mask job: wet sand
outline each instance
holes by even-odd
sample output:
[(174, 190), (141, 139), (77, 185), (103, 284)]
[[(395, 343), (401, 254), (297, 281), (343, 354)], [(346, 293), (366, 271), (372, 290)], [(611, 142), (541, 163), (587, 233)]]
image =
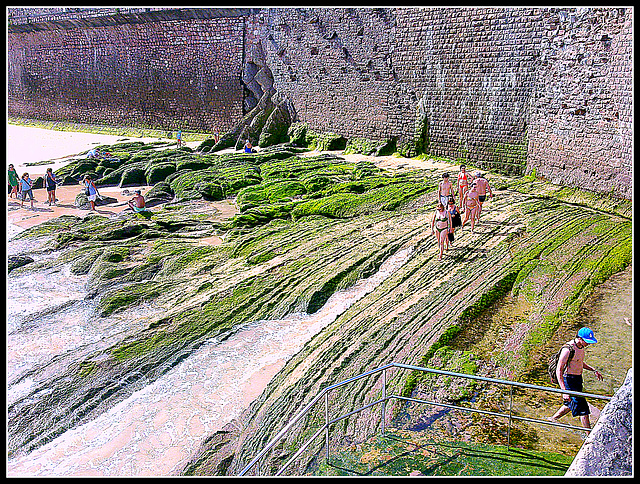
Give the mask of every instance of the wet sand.
[[(155, 138), (141, 138), (74, 132), (67, 132), (20, 126), (7, 125), (7, 164), (13, 163), (19, 175), (28, 172), (32, 181), (45, 174), (47, 168), (51, 167), (54, 171), (69, 163), (76, 155), (100, 144), (110, 144), (126, 141), (142, 141), (146, 143), (157, 141), (173, 141), (169, 139)], [(57, 205), (49, 206), (47, 202), (47, 193), (45, 189), (33, 189), (35, 200), (33, 210), (28, 199), (21, 206), (20, 199), (7, 197), (7, 234), (9, 238), (22, 230), (63, 215), (88, 216), (90, 211), (77, 208), (74, 203), (76, 195), (83, 189), (79, 186), (59, 186), (56, 191)], [(340, 151), (327, 152), (334, 154), (354, 163), (361, 160), (371, 161), (382, 169), (423, 168), (421, 169), (445, 168), (452, 165), (439, 161), (431, 160), (417, 160), (392, 156), (375, 157), (355, 154), (345, 155)], [(119, 201), (106, 206), (99, 206), (94, 213), (108, 216), (128, 209), (126, 202), (132, 198), (135, 189), (140, 189), (143, 195), (151, 188), (147, 186), (122, 188), (116, 187), (108, 187), (98, 188), (101, 194), (115, 198)], [(189, 147), (194, 148), (199, 145), (200, 141), (185, 143)], [(321, 153), (315, 150), (300, 156), (314, 156)], [(47, 164), (31, 165), (28, 164), (48, 160)], [(217, 238), (212, 242), (219, 243)]]
[(56, 197), (58, 201), (55, 205), (49, 206), (47, 202), (47, 192), (45, 188), (33, 190), (35, 200), (33, 210), (28, 199), (21, 204), (21, 198), (7, 198), (7, 213), (8, 235), (10, 236), (22, 230), (36, 225), (48, 220), (56, 218), (62, 215), (74, 215), (80, 217), (84, 217), (92, 213), (108, 216), (128, 210), (127, 203), (133, 196), (133, 190), (140, 189), (143, 196), (151, 187), (146, 186), (121, 188), (117, 187), (105, 187), (99, 188), (99, 193), (119, 200), (109, 205), (97, 206), (95, 212), (81, 209), (75, 206), (75, 198), (82, 189), (82, 185), (64, 186), (56, 188)]

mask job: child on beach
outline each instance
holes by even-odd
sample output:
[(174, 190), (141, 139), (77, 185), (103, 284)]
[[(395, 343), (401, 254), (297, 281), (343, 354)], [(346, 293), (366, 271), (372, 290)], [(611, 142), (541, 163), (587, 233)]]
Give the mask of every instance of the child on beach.
[(88, 200), (90, 203), (91, 211), (95, 211), (95, 202), (99, 194), (97, 188), (95, 184), (92, 180), (90, 176), (87, 175), (84, 180), (84, 184)]
[(19, 183), (19, 178), (13, 164), (8, 164), (8, 183), (11, 188), (9, 195), (10, 199), (15, 193), (15, 198), (18, 199)]
[(458, 189), (459, 199), (462, 201), (466, 192), (468, 191), (469, 183), (474, 179), (471, 175), (466, 172), (466, 165), (461, 165), (459, 170), (458, 179)]
[(447, 210), (451, 216), (452, 224), (450, 231), (448, 235), (448, 243), (447, 247), (453, 244), (454, 238), (455, 228), (462, 226), (461, 216), (457, 206), (453, 197), (449, 197)]
[(29, 177), (29, 173), (24, 173), (20, 181), (21, 203), (21, 208), (23, 207), (23, 203), (27, 196), (28, 195), (30, 197), (31, 209), (34, 210), (34, 198), (32, 189), (33, 185), (32, 181)]
[(449, 179), (449, 173), (445, 173), (442, 175), (443, 179), (439, 184), (438, 193), (438, 201), (446, 208), (448, 204), (449, 196), (452, 195), (452, 185)]
[(45, 176), (45, 186), (47, 191), (48, 203), (49, 207), (53, 202), (54, 206), (56, 201), (55, 193), (57, 182), (54, 175), (51, 167), (48, 167)]

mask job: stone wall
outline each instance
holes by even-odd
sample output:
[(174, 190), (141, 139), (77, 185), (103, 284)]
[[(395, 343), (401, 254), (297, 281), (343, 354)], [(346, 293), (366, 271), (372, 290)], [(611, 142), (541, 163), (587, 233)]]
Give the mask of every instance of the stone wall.
[(159, 127), (169, 129), (186, 128), (205, 131), (217, 127), (222, 131), (231, 128), (242, 116), (243, 88), (239, 81), (243, 59), (243, 16), (221, 18), (169, 20), (161, 22), (128, 22), (89, 28), (78, 27), (35, 30), (8, 35), (8, 110), (11, 115), (28, 118), (112, 125)]
[(567, 472), (565, 476), (633, 476), (633, 441), (632, 436), (633, 414), (633, 369), (630, 369), (623, 384), (604, 408), (596, 424), (578, 453)]
[(527, 172), (533, 171), (555, 183), (576, 186), (600, 192), (609, 192), (630, 199), (632, 195), (632, 85), (633, 81), (632, 60), (632, 9), (545, 9), (540, 12), (546, 27), (546, 36), (542, 37), (542, 54), (537, 74), (537, 84), (533, 94), (529, 116), (529, 139)]
[(632, 8), (426, 8), (108, 9), (53, 9), (50, 16), (38, 8), (31, 20), (24, 20), (30, 9), (16, 9), (9, 26), (8, 83), (8, 114), (21, 117), (202, 130), (229, 130), (257, 103), (256, 90), (243, 84), (265, 66), (272, 73), (274, 89), (293, 104), (299, 121), (307, 122), (313, 130), (383, 141), (395, 138), (399, 152), (411, 156), (422, 153), (468, 162), (485, 169), (514, 174), (533, 172), (551, 181), (631, 198), (632, 154)]
[(261, 13), (261, 37), (278, 89), (293, 101), (300, 119), (318, 129), (381, 140), (396, 136), (400, 148), (413, 155), (423, 152), (459, 160), (469, 160), (483, 167), (510, 173), (522, 173), (526, 159), (526, 114), (534, 85), (535, 61), (539, 54), (539, 41), (544, 25), (535, 9), (497, 9), (269, 9)]

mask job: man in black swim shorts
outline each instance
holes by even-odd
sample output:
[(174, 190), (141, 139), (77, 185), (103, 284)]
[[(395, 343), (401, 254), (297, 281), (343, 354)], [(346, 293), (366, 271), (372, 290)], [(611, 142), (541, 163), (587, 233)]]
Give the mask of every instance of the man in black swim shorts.
[[(583, 327), (578, 332), (577, 336), (571, 341), (566, 343), (560, 354), (556, 371), (556, 375), (561, 389), (570, 391), (583, 392), (583, 379), (582, 375), (583, 369), (593, 371), (595, 375), (599, 380), (603, 379), (602, 375), (596, 370), (584, 362), (585, 348), (597, 342), (593, 333), (589, 328)], [(573, 417), (579, 417), (583, 427), (591, 429), (589, 416), (590, 412), (589, 405), (584, 397), (574, 396), (563, 394), (563, 406), (552, 416), (551, 421), (557, 421), (561, 417), (571, 411)], [(574, 351), (574, 355), (570, 359), (570, 352), (569, 345), (573, 347)]]

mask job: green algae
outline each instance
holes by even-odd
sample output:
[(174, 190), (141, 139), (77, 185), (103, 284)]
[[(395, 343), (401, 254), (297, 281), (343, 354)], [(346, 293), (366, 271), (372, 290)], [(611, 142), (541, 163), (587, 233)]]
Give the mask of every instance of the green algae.
[(325, 476), (408, 476), (412, 473), (428, 476), (563, 476), (573, 460), (573, 456), (550, 452), (525, 451), (503, 445), (477, 444), (461, 442), (436, 441), (416, 433), (396, 431), (372, 438), (363, 443), (353, 445), (348, 449), (341, 449), (332, 453), (329, 462), (323, 462), (310, 474)]
[[(524, 294), (542, 315), (545, 329), (527, 335), (532, 342), (547, 339), (559, 321), (571, 315), (594, 284), (631, 259), (631, 223), (565, 203), (550, 196), (542, 199), (521, 190), (513, 201), (488, 209), (511, 212), (500, 223), (481, 225), (484, 236), (502, 241), (486, 250), (480, 240), (468, 239), (449, 256), (452, 264), (445, 273), (433, 261), (434, 240), (426, 233), (431, 202), (411, 203), (432, 197), (436, 184), (419, 172), (403, 177), (378, 170), (369, 163), (352, 164), (334, 156), (300, 157), (274, 150), (275, 156), (209, 156), (206, 168), (173, 172), (161, 186), (167, 192), (183, 182), (182, 196), (197, 191), (195, 181), (203, 172), (227, 194), (260, 193), (227, 225), (216, 224), (192, 210), (192, 203), (168, 205), (142, 224), (133, 215), (114, 221), (102, 217), (68, 218), (32, 229), (30, 236), (54, 235), (58, 246), (69, 248), (65, 260), (100, 289), (95, 310), (107, 315), (148, 302), (168, 309), (161, 318), (150, 321), (145, 331), (128, 336), (105, 352), (110, 364), (90, 370), (96, 381), (106, 381), (140, 372), (131, 381), (153, 380), (205, 341), (246, 321), (279, 317), (298, 311), (315, 311), (335, 292), (376, 271), (401, 245), (411, 243), (420, 248), (416, 256), (372, 294), (356, 304), (291, 360), (253, 407), (247, 418), (256, 419), (269, 408), (266, 430), (247, 437), (247, 448), (226, 463), (230, 472), (280, 428), (286, 412), (297, 407), (321, 385), (392, 360), (429, 363), (435, 355), (445, 368), (459, 363), (464, 370), (474, 371), (472, 355), (457, 357), (450, 347), (455, 338), (495, 301), (511, 290)], [(71, 390), (57, 386), (56, 399), (79, 406), (87, 417), (100, 408), (94, 399), (83, 400), (82, 378), (87, 371), (72, 370), (64, 377), (78, 384)], [(336, 412), (358, 406), (370, 392), (364, 385), (336, 395)], [(208, 234), (224, 231), (224, 245), (216, 247), (198, 246), (184, 235), (196, 230)], [(31, 427), (47, 422), (52, 410), (33, 404), (19, 414), (35, 417)], [(407, 394), (417, 387), (418, 379), (407, 375), (390, 379), (390, 387)], [(130, 394), (135, 385), (102, 392), (104, 405), (111, 405)], [(313, 362), (292, 386), (286, 383), (287, 377), (313, 352)], [(335, 436), (374, 425), (374, 421), (344, 422)], [(24, 443), (12, 441), (13, 449), (42, 444), (36, 430)], [(80, 418), (54, 424), (58, 430), (78, 424)], [(292, 449), (310, 430), (306, 429), (289, 440)], [(29, 420), (10, 409), (12, 423)], [(481, 282), (469, 277), (473, 274), (485, 274)], [(276, 186), (298, 188), (278, 192)], [(555, 306), (546, 304), (557, 295)], [(562, 249), (573, 243), (572, 251)]]

